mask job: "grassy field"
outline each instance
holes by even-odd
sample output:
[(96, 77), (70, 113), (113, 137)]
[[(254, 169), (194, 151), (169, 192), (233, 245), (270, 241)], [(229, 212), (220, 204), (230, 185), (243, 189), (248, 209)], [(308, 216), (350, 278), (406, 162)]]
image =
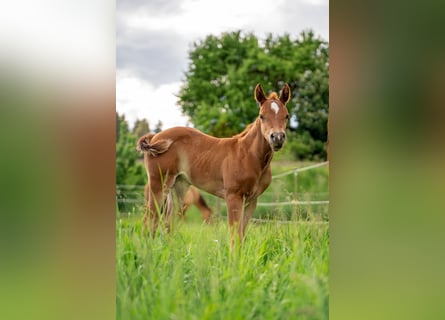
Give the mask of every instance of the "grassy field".
[[(309, 208), (280, 208), (262, 207), (258, 216), (267, 216), (276, 219), (285, 218), (285, 222), (276, 220), (261, 224), (251, 223), (248, 228), (246, 240), (241, 250), (229, 253), (229, 233), (227, 223), (223, 215), (212, 225), (203, 225), (199, 213), (193, 210), (187, 213), (188, 221), (177, 224), (171, 235), (160, 235), (154, 239), (148, 238), (143, 234), (140, 211), (137, 207), (130, 214), (118, 215), (116, 240), (117, 280), (117, 319), (328, 319), (328, 303), (329, 299), (328, 278), (329, 252), (329, 231), (326, 206), (313, 206)], [(328, 172), (326, 166), (299, 174), (297, 196), (302, 197), (317, 194), (327, 195)], [(282, 201), (293, 194), (293, 174), (275, 182), (260, 201)], [(276, 174), (294, 168), (296, 163), (283, 164), (273, 172)], [(206, 195), (209, 204), (214, 205), (213, 200)]]
[(117, 319), (328, 319), (328, 279), (329, 235), (327, 223), (286, 223), (250, 224), (246, 240), (242, 249), (229, 253), (229, 234), (226, 222), (208, 226), (195, 223), (187, 223), (177, 227), (172, 234), (149, 239), (142, 234), (140, 219), (125, 218), (118, 221), (117, 240)]

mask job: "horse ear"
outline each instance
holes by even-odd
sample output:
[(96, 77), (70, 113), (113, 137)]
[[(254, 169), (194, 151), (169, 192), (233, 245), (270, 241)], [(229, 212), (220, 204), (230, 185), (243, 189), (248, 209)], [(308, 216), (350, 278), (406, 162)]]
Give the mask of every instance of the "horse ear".
[(254, 92), (254, 96), (256, 101), (261, 104), (266, 100), (266, 97), (263, 89), (260, 83), (258, 83), (255, 88)]
[(285, 83), (282, 90), (279, 98), (282, 103), (285, 104), (290, 100), (291, 96), (290, 92), (290, 88), (288, 84), (286, 83)]

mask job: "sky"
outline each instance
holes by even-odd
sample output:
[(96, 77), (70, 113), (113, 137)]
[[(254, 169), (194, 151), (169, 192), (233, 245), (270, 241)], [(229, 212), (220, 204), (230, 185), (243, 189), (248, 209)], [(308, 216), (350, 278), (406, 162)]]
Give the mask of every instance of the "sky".
[(181, 113), (180, 107), (176, 103), (179, 90), (189, 63), (188, 54), (193, 42), (204, 39), (207, 35), (212, 34), (217, 36), (224, 32), (239, 30), (254, 33), (257, 38), (263, 38), (269, 33), (280, 35), (287, 33), (295, 37), (304, 30), (312, 29), (316, 35), (329, 42), (329, 0), (164, 0), (117, 0), (116, 9), (116, 44), (117, 48), (116, 63), (116, 107), (118, 114), (124, 114), (131, 128), (137, 119), (147, 119), (152, 131), (159, 120), (163, 123), (163, 129), (178, 126), (191, 125), (189, 119)]

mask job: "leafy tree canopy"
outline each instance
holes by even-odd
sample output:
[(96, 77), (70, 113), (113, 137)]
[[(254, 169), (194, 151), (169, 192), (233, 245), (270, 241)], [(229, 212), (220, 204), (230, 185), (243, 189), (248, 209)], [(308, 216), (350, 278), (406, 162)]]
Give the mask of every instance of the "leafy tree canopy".
[[(292, 99), (288, 104), (289, 111), (292, 116), (291, 130), (295, 131), (294, 137), (303, 136), (309, 144), (318, 148), (305, 146), (306, 154), (304, 158), (316, 157), (325, 158), (325, 146), (327, 139), (327, 125), (329, 89), (328, 84), (328, 43), (315, 37), (312, 31), (304, 31), (294, 39), (289, 35), (277, 36), (270, 34), (262, 41), (253, 34), (237, 31), (222, 34), (219, 36), (209, 35), (205, 39), (194, 43), (189, 53), (189, 67), (178, 96), (182, 111), (189, 116), (196, 128), (215, 136), (228, 137), (240, 132), (257, 117), (258, 111), (253, 95), (255, 84), (261, 83), (264, 89), (279, 92), (285, 81), (290, 85), (292, 92)], [(295, 153), (299, 152), (297, 147), (300, 143), (294, 145)]]
[(147, 120), (145, 119), (139, 120), (138, 118), (135, 123), (134, 128), (132, 133), (138, 138), (145, 134), (149, 133), (150, 131), (149, 125)]

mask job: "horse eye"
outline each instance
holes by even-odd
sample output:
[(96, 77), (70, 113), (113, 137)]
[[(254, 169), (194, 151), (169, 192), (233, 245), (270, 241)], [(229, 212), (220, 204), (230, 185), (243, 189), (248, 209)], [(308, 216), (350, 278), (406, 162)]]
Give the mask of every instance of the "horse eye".
[(286, 115), (286, 120), (289, 120), (289, 115)]
[(264, 117), (261, 113), (260, 118), (262, 120), (264, 120)]

